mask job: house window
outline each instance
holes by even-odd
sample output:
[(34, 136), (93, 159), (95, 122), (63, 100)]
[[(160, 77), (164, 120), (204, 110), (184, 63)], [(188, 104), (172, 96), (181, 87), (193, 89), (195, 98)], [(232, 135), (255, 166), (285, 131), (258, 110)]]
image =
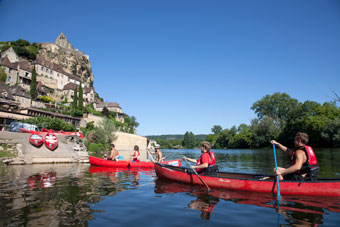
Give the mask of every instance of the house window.
[(7, 76), (9, 77), (7, 79), (9, 83), (11, 80), (11, 76)]
[(23, 97), (21, 101), (23, 104), (25, 101), (25, 99)]
[(29, 75), (29, 73), (27, 71), (25, 74), (25, 77), (28, 77)]

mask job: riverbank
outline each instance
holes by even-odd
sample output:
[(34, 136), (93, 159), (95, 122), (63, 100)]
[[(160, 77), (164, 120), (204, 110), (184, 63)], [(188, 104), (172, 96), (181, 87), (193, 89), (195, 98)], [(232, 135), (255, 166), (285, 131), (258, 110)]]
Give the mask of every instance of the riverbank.
[(12, 165), (17, 164), (51, 163), (79, 163), (88, 162), (88, 157), (89, 155), (83, 142), (83, 141), (74, 136), (64, 135), (56, 135), (58, 138), (58, 147), (53, 151), (49, 150), (46, 146), (36, 147), (29, 143), (29, 133), (21, 133), (2, 131), (4, 132), (0, 132), (0, 145), (3, 150), (3, 154), (8, 154), (10, 157), (3, 157), (0, 161), (3, 163)]

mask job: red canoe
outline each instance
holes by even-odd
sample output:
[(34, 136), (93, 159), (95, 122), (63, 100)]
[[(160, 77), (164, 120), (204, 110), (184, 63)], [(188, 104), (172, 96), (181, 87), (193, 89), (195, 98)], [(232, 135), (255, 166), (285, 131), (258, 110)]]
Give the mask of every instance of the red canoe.
[[(149, 161), (140, 161), (138, 162), (130, 162), (129, 167), (134, 168), (154, 168), (154, 163)], [(178, 160), (163, 161), (162, 163), (174, 166), (180, 166), (181, 164), (181, 163), (180, 159), (176, 159)]]
[[(90, 164), (93, 165), (99, 166), (114, 167), (121, 167), (140, 168), (154, 168), (154, 163), (149, 161), (132, 162), (130, 161), (116, 161), (106, 160), (92, 156), (90, 156), (89, 159)], [(181, 164), (180, 158), (176, 160), (161, 162), (167, 164), (174, 166), (180, 166)]]
[(44, 140), (46, 147), (52, 151), (56, 149), (58, 145), (58, 139), (54, 133), (50, 132), (48, 132), (45, 136)]
[[(242, 173), (218, 172), (213, 176), (200, 175), (206, 184), (210, 187), (222, 188), (236, 190), (260, 192), (264, 192), (277, 193), (277, 188), (275, 176)], [(314, 182), (310, 181), (297, 182), (299, 181), (280, 181), (280, 193), (283, 195), (291, 194), (302, 195), (331, 196), (340, 196), (340, 179), (317, 179), (319, 180)], [(181, 167), (176, 167), (169, 165), (159, 163), (155, 163), (155, 169), (156, 173), (159, 178), (165, 178), (181, 182), (193, 184), (203, 185), (199, 178), (187, 168)]]
[(93, 165), (99, 166), (114, 167), (128, 167), (129, 165), (129, 161), (116, 161), (106, 160), (92, 156), (90, 156), (89, 159), (90, 164)]
[(34, 146), (39, 147), (41, 147), (44, 141), (42, 136), (38, 134), (31, 134), (29, 138), (29, 142)]

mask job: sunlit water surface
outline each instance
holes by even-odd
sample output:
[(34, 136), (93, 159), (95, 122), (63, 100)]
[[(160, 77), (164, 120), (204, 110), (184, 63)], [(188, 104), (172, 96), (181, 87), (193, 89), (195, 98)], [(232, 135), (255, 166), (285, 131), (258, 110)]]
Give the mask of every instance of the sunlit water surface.
[[(181, 226), (188, 225), (211, 226), (312, 226), (320, 225), (327, 226), (339, 226), (340, 220), (340, 199), (323, 197), (284, 196), (278, 205), (275, 195), (264, 193), (255, 193), (214, 189), (208, 194), (204, 187), (184, 184), (158, 179), (152, 169), (139, 170), (135, 169), (119, 169), (92, 167), (86, 164), (58, 164), (52, 165), (0, 166), (0, 226), (134, 226)], [(274, 165), (274, 159), (272, 150), (215, 150), (217, 162), (221, 170), (236, 172), (261, 173), (272, 173)], [(321, 171), (319, 176), (340, 178), (340, 149), (320, 149), (316, 151)], [(163, 150), (163, 154), (167, 160), (179, 158), (185, 155), (196, 159), (200, 154), (200, 150)], [(286, 166), (289, 158), (278, 152), (278, 161), (280, 166)]]

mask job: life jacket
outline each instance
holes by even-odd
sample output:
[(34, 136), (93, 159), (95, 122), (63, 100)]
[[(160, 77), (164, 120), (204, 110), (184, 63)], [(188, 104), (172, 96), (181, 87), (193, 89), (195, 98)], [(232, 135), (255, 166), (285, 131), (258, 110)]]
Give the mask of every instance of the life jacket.
[[(211, 166), (216, 165), (216, 162), (214, 154), (212, 151), (207, 151), (209, 152), (205, 152), (209, 155), (209, 159), (208, 168)], [(197, 166), (198, 165), (202, 164), (202, 156), (206, 153), (203, 153), (199, 158), (197, 162)], [(196, 168), (197, 172), (202, 172), (204, 169), (197, 168), (197, 170)]]
[(139, 161), (140, 159), (140, 152), (138, 151), (134, 151), (138, 153), (137, 157), (133, 158), (133, 161)]
[(301, 150), (305, 152), (306, 156), (306, 160), (307, 159), (305, 163), (303, 163), (302, 168), (298, 171), (295, 173), (298, 174), (310, 173), (313, 169), (318, 167), (317, 164), (317, 160), (315, 154), (313, 150), (310, 146), (305, 146), (307, 145), (300, 147), (293, 151), (291, 155), (291, 157), (290, 164), (293, 165), (295, 164), (295, 155), (297, 150)]

